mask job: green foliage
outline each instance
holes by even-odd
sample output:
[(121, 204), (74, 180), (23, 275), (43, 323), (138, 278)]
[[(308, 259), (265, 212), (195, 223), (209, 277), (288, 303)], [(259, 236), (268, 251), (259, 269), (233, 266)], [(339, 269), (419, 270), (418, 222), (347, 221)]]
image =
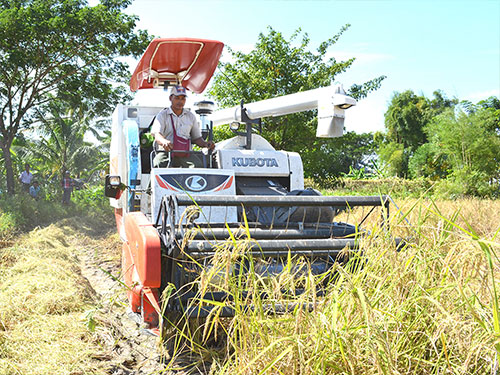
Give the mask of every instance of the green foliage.
[(447, 159), (446, 155), (441, 154), (434, 144), (430, 143), (426, 143), (419, 147), (412, 156), (409, 161), (408, 169), (410, 178), (428, 177), (434, 180), (446, 177), (451, 170), (451, 166)]
[(214, 142), (218, 142), (234, 137), (234, 133), (230, 130), (229, 125), (224, 125), (220, 126), (216, 127), (218, 128), (213, 129)]
[(14, 231), (16, 226), (16, 221), (14, 215), (10, 212), (0, 212), (0, 240), (6, 237)]
[(373, 160), (371, 160), (368, 167), (361, 167), (357, 169), (350, 166), (348, 173), (341, 173), (341, 177), (356, 180), (383, 178), (383, 171), (379, 167), (377, 163)]
[(379, 150), (378, 154), (380, 158), (385, 164), (385, 168), (389, 176), (398, 176), (400, 177), (407, 168), (407, 164), (408, 160), (403, 144), (395, 142), (391, 142), (387, 143), (384, 143), (379, 146)]
[(443, 158), (450, 166), (451, 172), (447, 177), (447, 181), (441, 184), (442, 189), (449, 188), (453, 195), (459, 196), (464, 195), (487, 196), (494, 194), (498, 194), (500, 178), (500, 136), (492, 125), (497, 119), (495, 111), (480, 106), (473, 106), (467, 105), (468, 110), (464, 111), (459, 109), (454, 111), (449, 110), (438, 116), (426, 126), (425, 130), (428, 135), (430, 145), (436, 157)]
[[(269, 26), (267, 34), (261, 33), (253, 50), (247, 54), (229, 49), (234, 61), (221, 65), (222, 71), (215, 75), (213, 85), (209, 92), (223, 107), (238, 105), (242, 99), (247, 103), (330, 85), (338, 75), (347, 70), (354, 62), (354, 58), (339, 62), (332, 58), (326, 59), (327, 52), (350, 26), (346, 25), (335, 35), (321, 43), (315, 52), (309, 50), (310, 37), (299, 29), (288, 40), (279, 32)], [(263, 119), (263, 136), (278, 150), (283, 149), (300, 153), (304, 162), (305, 174), (312, 176), (337, 175), (341, 172), (347, 172), (350, 166), (355, 166), (356, 161), (373, 152), (367, 141), (368, 136), (360, 136), (356, 141), (354, 135), (338, 140), (319, 140), (315, 137), (317, 121), (315, 110), (283, 116)], [(379, 87), (385, 77), (381, 76), (365, 83), (351, 86), (351, 94), (360, 99)], [(365, 144), (362, 148), (366, 153), (353, 155), (346, 162), (346, 155), (360, 144)]]
[[(418, 198), (424, 196), (433, 196), (437, 195), (434, 182), (427, 178), (419, 178), (410, 180), (395, 177), (389, 178), (357, 178), (361, 176), (349, 177), (345, 177), (327, 180), (316, 180), (306, 179), (305, 184), (318, 190), (324, 195), (344, 196), (349, 195), (361, 196), (374, 195), (389, 195), (394, 198)], [(441, 197), (449, 198), (448, 194)]]
[(478, 116), (480, 116), (484, 124), (484, 126), (488, 131), (493, 132), (500, 134), (500, 99), (496, 97), (492, 96), (485, 100), (481, 101), (477, 104), (476, 108), (479, 112)]
[(351, 167), (350, 166), (349, 173), (346, 173), (342, 174), (342, 177), (346, 178), (350, 178), (358, 180), (367, 178), (366, 172), (364, 167), (359, 169), (355, 169)]
[(3, 193), (0, 197), (0, 239), (11, 232), (24, 231), (31, 229), (38, 226), (45, 226), (63, 218), (72, 217), (76, 216), (101, 219), (110, 217), (111, 209), (109, 205), (109, 201), (104, 195), (103, 186), (91, 186), (85, 189), (74, 191), (72, 195), (72, 201), (70, 205), (65, 206), (60, 203), (61, 198), (61, 194), (54, 195), (48, 194), (48, 198), (52, 200), (44, 199), (35, 200), (27, 194), (18, 194), (14, 197)]
[(2, 196), (0, 200), (0, 213), (8, 217), (8, 223), (16, 231), (20, 230), (22, 231), (39, 226), (44, 226), (49, 224), (56, 220), (57, 220), (67, 216), (66, 208), (61, 206), (58, 202), (51, 202), (44, 200), (35, 200), (27, 194), (19, 194), (14, 197), (7, 195)]
[(387, 137), (390, 141), (395, 142), (413, 150), (426, 141), (426, 137), (423, 131), (424, 125), (428, 122), (430, 113), (428, 110), (430, 105), (429, 101), (424, 96), (416, 96), (412, 91), (408, 90), (400, 94), (396, 93), (393, 97), (385, 116), (385, 126), (387, 130)]
[[(31, 140), (27, 141), (25, 146), (15, 148), (23, 151), (24, 160), (29, 160), (31, 164), (44, 172), (44, 179), (49, 180), (55, 177), (58, 183), (67, 169), (72, 175), (82, 178), (89, 178), (95, 171), (104, 169), (108, 159), (108, 145), (103, 138), (100, 133), (108, 124), (104, 121), (92, 121), (81, 108), (75, 110), (62, 101), (55, 101), (50, 103), (37, 114), (39, 121), (36, 131)], [(99, 143), (95, 144), (85, 140), (86, 135), (92, 135)]]
[(437, 196), (456, 197), (471, 195), (484, 197), (499, 195), (500, 172), (500, 100), (494, 96), (475, 104), (465, 101), (458, 104), (458, 99), (447, 99), (442, 92), (436, 91), (432, 100), (416, 95), (410, 90), (400, 94), (396, 92), (385, 116), (387, 134), (376, 134), (376, 140), (379, 146), (378, 154), (389, 174), (414, 178), (425, 177), (437, 181), (435, 189)]
[(437, 181), (435, 189), (435, 196), (440, 198), (442, 197), (455, 199), (467, 196), (473, 196), (485, 198), (490, 197), (496, 197), (500, 196), (500, 188), (498, 183), (489, 183), (490, 177), (482, 171), (474, 170), (468, 167), (461, 169), (455, 170), (445, 179)]
[[(402, 93), (395, 93), (385, 115), (385, 123), (386, 133), (384, 138), (379, 141), (379, 155), (382, 161), (388, 165), (388, 169), (391, 173), (400, 177), (407, 177), (409, 174), (409, 161), (418, 148), (427, 142), (427, 135), (424, 129), (431, 119), (448, 108), (453, 108), (457, 101), (456, 99), (447, 99), (441, 91), (434, 91), (434, 99), (430, 100), (422, 96), (415, 95), (413, 91), (408, 90)], [(422, 153), (429, 150), (422, 150), (419, 159), (423, 157)], [(410, 174), (415, 173), (414, 169)]]
[(74, 191), (72, 195), (72, 200), (74, 204), (78, 210), (84, 212), (86, 211), (92, 215), (101, 216), (105, 216), (110, 214), (111, 210), (109, 203), (109, 198), (105, 197), (104, 192), (104, 185), (102, 184), (97, 186), (93, 186), (85, 189), (79, 190)]
[(456, 98), (451, 99), (447, 98), (445, 94), (441, 90), (433, 91), (434, 98), (430, 100), (430, 108), (433, 115), (435, 116), (439, 114), (448, 109), (454, 108), (458, 103), (459, 105), (459, 100)]
[(344, 173), (348, 172), (352, 168), (357, 169), (365, 167), (370, 163), (369, 159), (374, 153), (373, 137), (370, 133), (358, 134), (352, 132), (348, 132), (342, 137), (325, 140), (323, 139), (315, 139), (310, 147), (302, 147), (299, 151), (303, 160), (305, 176), (321, 180), (333, 178), (337, 177)]
[(33, 127), (37, 108), (57, 98), (75, 108), (83, 107), (88, 115), (107, 115), (114, 103), (125, 95), (124, 87), (118, 84), (126, 82), (129, 75), (128, 66), (116, 57), (141, 54), (150, 39), (145, 31), (134, 32), (137, 18), (121, 11), (130, 4), (129, 0), (106, 1), (99, 5), (91, 7), (81, 0), (37, 0), (29, 1), (5, 0), (0, 3), (0, 105), (3, 114), (0, 118), (0, 145), (3, 155), (9, 194), (14, 192), (14, 178), (10, 151), (12, 142), (20, 130)]

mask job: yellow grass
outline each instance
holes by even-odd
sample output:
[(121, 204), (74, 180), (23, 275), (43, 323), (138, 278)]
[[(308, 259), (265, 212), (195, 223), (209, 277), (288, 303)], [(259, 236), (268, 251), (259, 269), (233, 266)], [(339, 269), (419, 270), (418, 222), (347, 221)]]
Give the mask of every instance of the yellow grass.
[(44, 229), (34, 230), (23, 238), (15, 247), (1, 249), (0, 278), (0, 354), (0, 374), (96, 374), (105, 372), (98, 369), (92, 358), (98, 351), (98, 342), (86, 324), (86, 311), (94, 307), (93, 291), (81, 274), (74, 247), (69, 244), (67, 238), (73, 232), (67, 227), (52, 225)]
[[(257, 307), (252, 311), (238, 314), (228, 324), (212, 315), (203, 332), (213, 332), (217, 325), (227, 333), (223, 359), (215, 361), (212, 368), (214, 374), (483, 374), (495, 374), (499, 372), (500, 340), (500, 313), (498, 308), (500, 292), (500, 237), (500, 201), (465, 200), (457, 201), (405, 200), (397, 203), (413, 226), (409, 226), (393, 208), (391, 219), (391, 230), (388, 234), (380, 228), (378, 217), (366, 223), (373, 233), (365, 241), (363, 257), (357, 260), (364, 266), (351, 273), (347, 267), (335, 269), (336, 278), (330, 283), (326, 297), (316, 299), (317, 305), (312, 313), (297, 308), (294, 313), (280, 316), (267, 316), (258, 306), (266, 302), (285, 303), (290, 298), (280, 295), (279, 290), (290, 284), (286, 271), (272, 282), (262, 280), (252, 274), (244, 276), (244, 287), (251, 290), (266, 290), (271, 297), (268, 301), (252, 301)], [(234, 294), (237, 311), (243, 311), (241, 304), (247, 303), (240, 296), (241, 278), (226, 279), (224, 286)], [(394, 233), (411, 237), (412, 245), (397, 253), (390, 239)], [(309, 276), (301, 280), (310, 290), (296, 302), (314, 301), (313, 292), (319, 280)], [(206, 356), (202, 345), (193, 335), (193, 349)], [(359, 211), (342, 214), (352, 222), (363, 215)], [(203, 274), (199, 286), (211, 284), (206, 280), (216, 274), (212, 269), (211, 274)], [(214, 264), (214, 269), (225, 270), (228, 266)], [(195, 331), (191, 328), (187, 336)]]

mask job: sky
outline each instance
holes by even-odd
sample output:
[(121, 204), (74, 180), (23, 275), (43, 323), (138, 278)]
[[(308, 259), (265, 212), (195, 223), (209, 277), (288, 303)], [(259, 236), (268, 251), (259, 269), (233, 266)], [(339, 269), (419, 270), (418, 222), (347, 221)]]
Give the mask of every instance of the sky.
[[(309, 35), (311, 49), (338, 33), (343, 25), (350, 24), (349, 28), (328, 51), (328, 57), (335, 57), (339, 62), (355, 56), (356, 61), (346, 72), (334, 77), (347, 88), (382, 75), (387, 76), (381, 87), (347, 111), (345, 124), (347, 131), (371, 132), (384, 130), (384, 114), (395, 92), (411, 91), (432, 99), (434, 90), (442, 90), (447, 97), (476, 102), (493, 95), (500, 98), (500, 0), (451, 1), (370, 0), (301, 0), (238, 0), (134, 0), (125, 12), (139, 16), (138, 27), (157, 37), (188, 37), (218, 40), (235, 50), (249, 52), (257, 41), (260, 33), (267, 33), (268, 26), (282, 33), (287, 41), (298, 28)], [(153, 99), (150, 94), (139, 93), (134, 101), (138, 104), (168, 106), (169, 102), (165, 93), (157, 89)], [(130, 62), (131, 73), (135, 67), (135, 60)], [(230, 58), (225, 50), (221, 60)]]

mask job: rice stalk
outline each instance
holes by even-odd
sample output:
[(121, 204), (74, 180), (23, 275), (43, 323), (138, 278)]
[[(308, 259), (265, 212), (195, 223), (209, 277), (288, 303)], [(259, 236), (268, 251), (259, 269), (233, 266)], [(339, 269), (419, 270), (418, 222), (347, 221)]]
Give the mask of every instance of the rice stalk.
[[(231, 319), (218, 318), (216, 310), (208, 320), (209, 328), (204, 329), (204, 341), (222, 327), (225, 337), (212, 362), (212, 373), (223, 374), (443, 374), (493, 374), (498, 370), (499, 330), (499, 301), (498, 290), (500, 270), (498, 255), (498, 215), (494, 216), (492, 206), (499, 207), (498, 202), (482, 203), (466, 201), (461, 205), (456, 202), (430, 201), (422, 199), (399, 205), (414, 227), (410, 228), (396, 211), (390, 219), (390, 231), (385, 235), (376, 218), (365, 223), (372, 234), (364, 238), (364, 253), (352, 256), (344, 266), (335, 265), (326, 275), (293, 272), (308, 262), (289, 253), (283, 264), (283, 272), (270, 278), (255, 272), (256, 260), (245, 255), (244, 243), (249, 239), (231, 238), (232, 247), (220, 248), (220, 253), (203, 275), (206, 279), (198, 281), (204, 290), (223, 288), (233, 298), (225, 303), (234, 307), (235, 317)], [(415, 241), (398, 253), (392, 239), (399, 233), (410, 233)], [(295, 303), (295, 308), (282, 315), (269, 315), (268, 311), (279, 304), (285, 305)], [(248, 267), (234, 274), (231, 267), (242, 259), (248, 261)], [(294, 289), (298, 285), (304, 286), (305, 292), (298, 296), (283, 291)], [(317, 297), (315, 292), (324, 285), (326, 279), (328, 283), (325, 296)], [(352, 220), (363, 215), (353, 211), (344, 214)], [(297, 307), (312, 302), (313, 311)], [(194, 348), (201, 353), (208, 348), (202, 343)], [(242, 289), (248, 290), (251, 297), (242, 295)]]

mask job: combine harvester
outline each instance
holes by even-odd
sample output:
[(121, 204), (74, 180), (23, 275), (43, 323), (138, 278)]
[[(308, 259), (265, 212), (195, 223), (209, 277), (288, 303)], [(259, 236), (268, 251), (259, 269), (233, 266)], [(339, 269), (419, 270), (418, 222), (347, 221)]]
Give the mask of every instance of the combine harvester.
[[(317, 137), (342, 137), (345, 110), (357, 103), (354, 99), (346, 95), (341, 86), (330, 86), (212, 112), (213, 103), (206, 101), (196, 103), (204, 137), (211, 138), (213, 127), (229, 123), (235, 137), (218, 143), (214, 151), (195, 151), (204, 157), (205, 168), (152, 168), (152, 148), (141, 143), (155, 116), (162, 108), (154, 107), (118, 105), (113, 113), (110, 172), (106, 179), (105, 192), (115, 210), (117, 227), (123, 241), (122, 270), (131, 309), (157, 334), (164, 323), (164, 317), (206, 318), (215, 306), (220, 317), (232, 316), (235, 312), (228, 292), (213, 290), (201, 296), (193, 282), (222, 246), (231, 247), (236, 238), (246, 238), (248, 259), (235, 261), (230, 270), (234, 274), (251, 270), (265, 276), (279, 274), (289, 258), (305, 257), (308, 261), (306, 271), (318, 275), (327, 272), (345, 254), (359, 250), (360, 239), (366, 235), (358, 226), (334, 221), (337, 212), (363, 206), (371, 213), (374, 207), (381, 207), (383, 220), (388, 220), (390, 200), (385, 196), (322, 196), (313, 189), (304, 189), (303, 167), (300, 155), (294, 152), (278, 151), (254, 130), (260, 127), (261, 118), (318, 109)], [(181, 39), (156, 39), (151, 42), (140, 61), (130, 81), (131, 91), (149, 88), (165, 88), (178, 84), (195, 93), (202, 93), (214, 72), (223, 49), (223, 42), (185, 38)], [(289, 311), (291, 307), (274, 304), (270, 310), (277, 312)], [(167, 287), (175, 292), (162, 302), (162, 293)], [(201, 305), (191, 303), (195, 299), (214, 302)], [(193, 215), (193, 206), (199, 209)]]

